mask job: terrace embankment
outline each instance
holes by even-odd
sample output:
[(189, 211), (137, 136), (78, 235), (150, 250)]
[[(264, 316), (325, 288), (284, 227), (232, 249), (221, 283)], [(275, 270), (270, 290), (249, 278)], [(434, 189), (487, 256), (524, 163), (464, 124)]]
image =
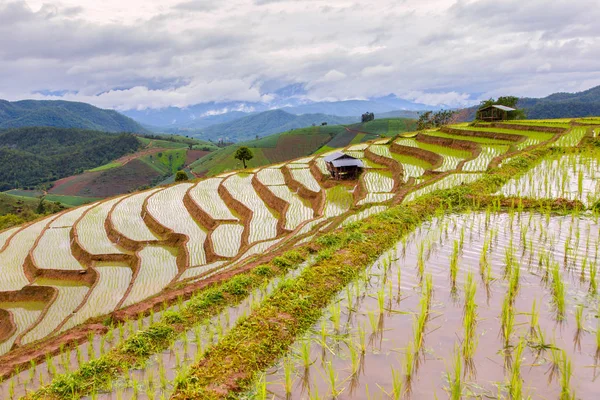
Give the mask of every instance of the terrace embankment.
[[(524, 131), (540, 132), (549, 133), (562, 133), (566, 131), (566, 128), (546, 126), (534, 125), (523, 124), (497, 123), (493, 123), (489, 125), (490, 126), (495, 128), (504, 129), (510, 129)], [(480, 125), (483, 127), (489, 127), (486, 125)], [(480, 126), (479, 124), (475, 126)]]
[(368, 148), (364, 152), (365, 158), (378, 164), (386, 166), (392, 173), (394, 180), (394, 184), (393, 191), (396, 191), (402, 183), (402, 179), (404, 172), (402, 165), (394, 159), (382, 156), (375, 153)]
[(291, 232), (285, 228), (287, 219), (287, 212), (290, 205), (285, 201), (274, 194), (258, 179), (256, 174), (254, 174), (251, 182), (254, 189), (260, 198), (266, 205), (279, 213), (280, 217), (278, 220), (277, 229), (277, 235), (280, 235)]
[(203, 226), (209, 230), (213, 230), (217, 226), (218, 222), (195, 201), (189, 193), (196, 187), (194, 185), (188, 189), (183, 199), (183, 203), (186, 208), (192, 217), (197, 221)]
[(435, 169), (442, 165), (443, 161), (443, 157), (436, 153), (416, 147), (403, 146), (397, 143), (393, 142), (390, 147), (390, 151), (397, 154), (409, 156), (416, 158), (431, 164), (431, 169)]
[(225, 186), (221, 183), (218, 188), (218, 193), (219, 195), (226, 205), (228, 207), (236, 212), (240, 219), (240, 222), (244, 225), (244, 229), (242, 234), (241, 243), (241, 249), (245, 249), (248, 247), (249, 241), (251, 222), (253, 215), (253, 211), (248, 207), (240, 201), (239, 201), (227, 190)]
[[(325, 202), (325, 193), (323, 189), (317, 192), (308, 189), (302, 184), (293, 178), (289, 168), (285, 167), (282, 167), (282, 171), (286, 185), (291, 189), (297, 192), (299, 196), (309, 201), (314, 211), (318, 214), (319, 210), (323, 209)], [(318, 178), (314, 178), (319, 182), (319, 175), (315, 175), (313, 170), (309, 169), (313, 176)]]
[(3, 309), (0, 309), (0, 342), (3, 342), (8, 339), (14, 335), (16, 331), (16, 327), (11, 313)]
[[(445, 126), (441, 128), (440, 127), (440, 131), (447, 134), (465, 136), (472, 137), (476, 137), (514, 142), (518, 142), (526, 140), (526, 137), (522, 135), (498, 132), (488, 131), (483, 131), (464, 129), (458, 129)], [(509, 128), (514, 130), (514, 127)]]

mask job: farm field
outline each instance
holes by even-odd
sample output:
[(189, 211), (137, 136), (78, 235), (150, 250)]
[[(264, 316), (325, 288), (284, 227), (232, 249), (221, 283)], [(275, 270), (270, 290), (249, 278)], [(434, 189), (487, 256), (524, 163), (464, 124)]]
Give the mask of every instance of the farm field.
[[(242, 398), (305, 398), (309, 392), (328, 399), (342, 393), (349, 398), (384, 397), (400, 390), (424, 397), (435, 394), (441, 398), (452, 389), (483, 396), (517, 389), (535, 396), (553, 396), (563, 390), (584, 394), (592, 391), (593, 368), (581, 370), (575, 365), (596, 363), (596, 267), (598, 243), (598, 217), (589, 210), (596, 204), (599, 154), (590, 128), (581, 133), (567, 130), (519, 149), (516, 142), (481, 143), (478, 136), (460, 136), (460, 141), (431, 139), (437, 132), (419, 133), (412, 142), (381, 140), (351, 143), (340, 149), (363, 160), (368, 166), (358, 181), (337, 181), (327, 176), (321, 157), (303, 155), (275, 166), (218, 174), (214, 177), (116, 197), (70, 210), (6, 232), (0, 254), (5, 275), (0, 291), (0, 355), (1, 397), (6, 398), (37, 398), (124, 397), (223, 398), (210, 389), (230, 380), (229, 394)], [(541, 349), (538, 368), (520, 366), (520, 359), (535, 360), (535, 349)], [(550, 367), (556, 371), (549, 385), (535, 385)], [(578, 332), (581, 351), (574, 351), (572, 339)], [(83, 343), (65, 346), (64, 337)], [(541, 173), (549, 176), (546, 181), (535, 180)], [(162, 357), (170, 348), (176, 356)], [(132, 371), (144, 364), (143, 374)], [(458, 382), (443, 377), (461, 376)], [(554, 325), (564, 327), (554, 335)], [(230, 353), (231, 363), (221, 362)]]
[[(137, 138), (145, 147), (138, 152), (124, 156), (119, 159), (85, 172), (58, 180), (49, 191), (46, 198), (50, 201), (59, 201), (65, 204), (73, 206), (84, 204), (96, 200), (131, 192), (143, 187), (153, 186), (160, 183), (166, 178), (173, 176), (178, 170), (182, 169), (204, 157), (217, 147), (210, 143), (188, 138), (181, 138), (172, 141), (139, 137)], [(188, 148), (192, 144), (192, 149)]]
[[(100, 198), (96, 197), (92, 197), (70, 196), (63, 195), (45, 194), (45, 201), (58, 202), (68, 206), (78, 206), (100, 200)], [(4, 192), (6, 194), (16, 198), (38, 199), (40, 197), (44, 195), (44, 193), (40, 191), (34, 190), (25, 190), (13, 189), (8, 191)]]
[(293, 130), (238, 144), (221, 149), (193, 163), (190, 167), (194, 174), (198, 176), (214, 176), (229, 171), (242, 169), (242, 161), (234, 160), (233, 155), (239, 146), (248, 146), (255, 156), (248, 164), (249, 169), (287, 161), (317, 153), (325, 152), (329, 149), (335, 149), (363, 141), (372, 140), (378, 136), (371, 134), (365, 134), (347, 130), (342, 126), (318, 126)]

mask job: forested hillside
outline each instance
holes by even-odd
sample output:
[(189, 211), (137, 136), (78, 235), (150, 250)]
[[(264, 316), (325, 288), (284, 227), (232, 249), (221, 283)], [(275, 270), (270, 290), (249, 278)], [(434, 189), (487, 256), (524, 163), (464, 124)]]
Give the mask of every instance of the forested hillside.
[(105, 164), (139, 148), (141, 144), (136, 137), (130, 134), (122, 134), (118, 135), (95, 131), (47, 127), (28, 127), (0, 131), (0, 190), (32, 187), (41, 183), (49, 182), (78, 172)]
[(133, 120), (113, 110), (101, 109), (85, 103), (62, 101), (44, 101), (28, 100), (13, 102), (0, 100), (0, 128), (15, 128), (33, 126), (50, 126), (54, 127), (86, 129), (109, 132), (128, 132), (139, 133), (148, 132), (142, 126)]
[[(519, 98), (518, 107), (524, 109), (526, 114), (527, 119), (573, 118), (577, 118), (600, 115), (600, 85), (585, 91), (574, 93), (556, 93), (543, 98)], [(461, 110), (460, 121), (474, 121), (478, 106), (474, 106), (467, 109)]]

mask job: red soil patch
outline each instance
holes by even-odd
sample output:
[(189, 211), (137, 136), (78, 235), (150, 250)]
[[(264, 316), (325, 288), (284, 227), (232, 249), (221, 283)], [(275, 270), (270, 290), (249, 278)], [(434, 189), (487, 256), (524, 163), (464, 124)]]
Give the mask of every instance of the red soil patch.
[(60, 195), (77, 196), (79, 192), (83, 190), (94, 178), (102, 174), (102, 171), (98, 171), (96, 172), (87, 172), (82, 174), (76, 175), (61, 179), (55, 182), (54, 186), (49, 190), (49, 193), (54, 194)]
[(138, 159), (132, 159), (123, 166), (103, 171), (91, 172), (62, 179), (56, 182), (54, 187), (48, 192), (55, 194), (90, 197), (109, 197), (130, 192), (137, 189), (142, 186), (152, 184), (155, 179), (159, 178), (161, 174), (151, 167)]
[(319, 148), (331, 140), (331, 136), (327, 134), (301, 134), (295, 135), (287, 134), (281, 136), (278, 140), (276, 148), (262, 148), (263, 154), (273, 163), (277, 163), (303, 157), (311, 154)]
[(209, 151), (199, 150), (187, 150), (185, 164), (186, 166), (189, 165), (199, 159), (210, 153)]

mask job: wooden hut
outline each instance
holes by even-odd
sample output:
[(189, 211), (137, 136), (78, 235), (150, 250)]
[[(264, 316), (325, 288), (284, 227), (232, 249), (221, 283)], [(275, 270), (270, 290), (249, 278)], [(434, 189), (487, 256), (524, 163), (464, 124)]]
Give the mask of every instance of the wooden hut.
[(327, 168), (332, 177), (337, 180), (346, 179), (357, 179), (364, 166), (361, 160), (346, 154), (340, 152), (336, 152), (325, 157), (324, 158)]
[(485, 121), (490, 122), (506, 120), (508, 119), (508, 113), (516, 110), (516, 109), (509, 107), (501, 105), (491, 105), (486, 107), (479, 109), (477, 113), (477, 120)]

